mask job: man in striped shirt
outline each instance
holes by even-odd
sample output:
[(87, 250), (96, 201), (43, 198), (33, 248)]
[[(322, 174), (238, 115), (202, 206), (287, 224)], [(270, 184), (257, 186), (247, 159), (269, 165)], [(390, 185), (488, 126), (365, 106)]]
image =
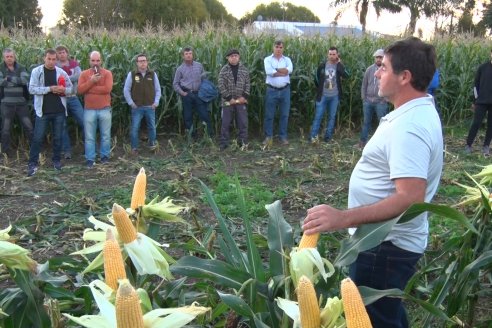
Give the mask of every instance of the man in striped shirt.
[(1, 152), (11, 156), (11, 129), (14, 118), (17, 116), (23, 127), (24, 131), (30, 142), (33, 134), (33, 126), (27, 104), (28, 94), (27, 88), (29, 77), (25, 67), (16, 62), (15, 51), (7, 47), (3, 52), (3, 57), (4, 61), (0, 67), (0, 106), (2, 127), (1, 140)]

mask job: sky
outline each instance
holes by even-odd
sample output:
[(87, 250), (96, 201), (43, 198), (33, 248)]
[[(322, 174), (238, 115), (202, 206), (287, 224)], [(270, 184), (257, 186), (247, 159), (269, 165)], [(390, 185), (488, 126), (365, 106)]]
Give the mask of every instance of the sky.
[[(372, 7), (370, 7), (366, 26), (368, 30), (383, 33), (393, 32), (395, 34), (399, 34), (403, 32), (409, 21), (411, 15), (407, 11), (397, 14), (383, 13), (378, 19), (376, 16)], [(327, 0), (290, 0), (286, 1), (298, 6), (304, 6), (311, 10), (314, 14), (320, 18), (321, 23), (329, 23), (333, 21), (338, 9), (331, 8)], [(41, 24), (45, 31), (56, 24), (61, 15), (63, 3), (63, 0), (38, 0), (39, 5), (42, 9), (43, 17)], [(241, 18), (245, 13), (253, 11), (255, 7), (261, 4), (267, 4), (273, 1), (257, 0), (240, 1), (238, 0), (220, 0), (227, 11), (237, 18)], [(347, 8), (339, 19), (338, 23), (344, 25), (360, 26), (357, 16), (353, 8)], [(424, 20), (420, 20), (417, 24), (417, 28), (422, 28), (425, 30), (433, 29), (432, 23)]]

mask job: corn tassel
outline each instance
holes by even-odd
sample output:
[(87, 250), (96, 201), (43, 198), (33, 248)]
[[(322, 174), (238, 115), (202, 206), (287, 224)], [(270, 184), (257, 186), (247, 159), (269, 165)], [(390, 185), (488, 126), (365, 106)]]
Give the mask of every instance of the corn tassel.
[(117, 293), (115, 305), (116, 313), (117, 328), (144, 328), (144, 323), (142, 310), (140, 304), (140, 300), (137, 293), (128, 280), (123, 280), (120, 284)]
[(305, 234), (304, 233), (300, 241), (298, 248), (316, 248), (318, 240), (320, 235), (319, 233), (309, 235)]
[(320, 310), (316, 294), (314, 287), (312, 283), (306, 276), (302, 276), (299, 280), (297, 288), (297, 295), (300, 314), (301, 328), (320, 328), (321, 323), (320, 316)]
[(354, 283), (349, 277), (341, 281), (341, 293), (342, 299), (345, 315), (346, 320), (347, 328), (372, 328), (372, 324), (368, 315), (365, 307), (363, 303), (362, 298), (357, 287)]
[(118, 232), (120, 238), (123, 243), (126, 244), (130, 243), (137, 239), (137, 235), (136, 230), (131, 221), (127, 213), (124, 208), (119, 205), (115, 203), (113, 205), (112, 212), (114, 223)]
[(117, 290), (118, 286), (118, 279), (126, 279), (126, 274), (123, 259), (119, 245), (114, 236), (110, 228), (106, 233), (106, 240), (104, 244), (103, 250), (104, 264), (105, 280), (107, 285), (111, 287), (113, 290)]
[(131, 208), (135, 210), (136, 209), (140, 206), (141, 206), (145, 205), (146, 191), (146, 186), (147, 182), (146, 175), (144, 168), (141, 168), (135, 180), (135, 181), (132, 194), (131, 203)]

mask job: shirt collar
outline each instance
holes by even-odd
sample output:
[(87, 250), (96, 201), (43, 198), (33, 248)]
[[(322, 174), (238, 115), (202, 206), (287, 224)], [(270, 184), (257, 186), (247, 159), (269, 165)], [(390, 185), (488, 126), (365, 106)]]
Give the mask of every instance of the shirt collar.
[(405, 103), (399, 107), (390, 112), (390, 113), (382, 118), (382, 120), (388, 121), (392, 121), (405, 114), (414, 108), (417, 107), (424, 105), (434, 105), (433, 97), (431, 95), (427, 95), (427, 96), (416, 98), (409, 101)]

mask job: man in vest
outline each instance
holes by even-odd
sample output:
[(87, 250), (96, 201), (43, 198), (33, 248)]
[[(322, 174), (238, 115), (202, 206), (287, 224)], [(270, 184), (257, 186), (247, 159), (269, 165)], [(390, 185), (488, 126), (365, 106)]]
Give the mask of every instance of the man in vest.
[(0, 122), (2, 122), (1, 135), (1, 152), (8, 155), (14, 155), (10, 148), (11, 138), (11, 129), (13, 121), (16, 116), (22, 124), (30, 143), (33, 133), (33, 125), (31, 121), (31, 116), (29, 111), (25, 92), (28, 85), (29, 76), (24, 66), (17, 63), (14, 50), (7, 48), (3, 52), (3, 61), (0, 65), (0, 107), (1, 117)]
[(124, 86), (124, 96), (126, 101), (131, 108), (131, 115), (132, 121), (130, 134), (132, 151), (134, 155), (138, 155), (138, 134), (142, 118), (145, 117), (147, 125), (149, 146), (151, 150), (155, 149), (157, 144), (156, 139), (155, 108), (158, 106), (161, 95), (161, 89), (157, 74), (153, 71), (148, 69), (148, 61), (145, 54), (139, 54), (136, 58), (137, 70), (128, 73)]

